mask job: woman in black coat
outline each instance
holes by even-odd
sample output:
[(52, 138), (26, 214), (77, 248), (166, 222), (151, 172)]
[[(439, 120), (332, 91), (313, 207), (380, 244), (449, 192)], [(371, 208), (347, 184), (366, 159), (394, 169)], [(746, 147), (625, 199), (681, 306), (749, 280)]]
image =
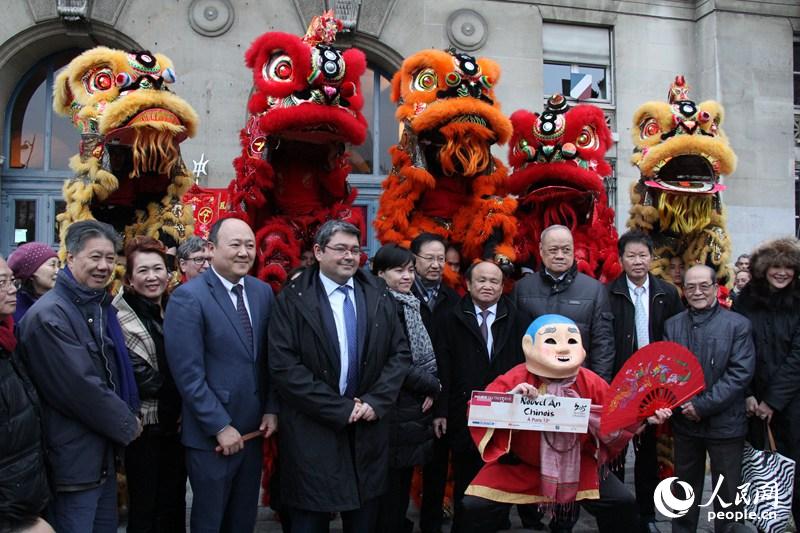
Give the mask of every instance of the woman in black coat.
[(395, 405), (388, 415), (390, 423), (389, 478), (389, 491), (381, 498), (379, 516), (379, 532), (411, 532), (414, 524), (406, 518), (411, 480), (414, 466), (425, 464), (430, 458), (433, 446), (432, 405), (441, 388), (437, 375), (437, 365), (432, 343), (423, 323), (419, 310), (420, 302), (411, 292), (415, 274), (413, 254), (407, 249), (394, 244), (387, 244), (377, 251), (372, 264), (372, 272), (384, 280), (398, 304), (398, 314), (407, 337), (412, 355), (412, 364), (404, 381)]
[[(800, 241), (792, 237), (765, 242), (751, 256), (750, 270), (753, 278), (743, 289), (735, 301), (734, 310), (751, 319), (756, 355), (756, 371), (746, 402), (748, 415), (758, 417), (770, 423), (780, 453), (795, 460), (800, 466), (800, 280)], [(795, 522), (800, 524), (800, 470), (796, 470), (793, 509)], [(757, 447), (763, 443), (763, 423), (752, 423), (752, 440)]]
[(42, 520), (37, 516), (44, 510), (49, 498), (49, 492), (44, 461), (38, 397), (16, 353), (16, 340), (12, 315), (16, 307), (17, 284), (10, 269), (0, 256), (0, 431), (0, 521), (0, 531), (26, 530)]

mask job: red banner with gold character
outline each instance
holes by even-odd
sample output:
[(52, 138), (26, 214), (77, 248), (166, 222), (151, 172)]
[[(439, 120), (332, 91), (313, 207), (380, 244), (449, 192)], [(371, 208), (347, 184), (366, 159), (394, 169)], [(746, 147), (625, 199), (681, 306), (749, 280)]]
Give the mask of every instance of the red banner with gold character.
[(229, 196), (227, 188), (203, 188), (195, 184), (184, 194), (182, 201), (186, 204), (193, 206), (194, 226), (194, 234), (207, 239), (212, 225), (229, 210), (228, 200)]

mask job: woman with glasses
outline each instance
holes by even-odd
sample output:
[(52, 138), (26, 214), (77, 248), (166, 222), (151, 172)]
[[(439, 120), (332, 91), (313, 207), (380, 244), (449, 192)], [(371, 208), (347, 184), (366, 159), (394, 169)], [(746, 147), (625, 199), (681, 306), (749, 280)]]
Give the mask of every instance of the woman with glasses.
[(32, 242), (21, 245), (9, 256), (8, 265), (14, 273), (18, 289), (17, 296), (17, 306), (14, 315), (15, 323), (19, 323), (26, 312), (38, 298), (54, 287), (59, 267), (59, 262), (55, 251), (47, 244), (36, 242)]
[(386, 282), (391, 294), (398, 303), (399, 317), (409, 342), (413, 361), (393, 409), (388, 415), (390, 422), (390, 458), (389, 491), (380, 501), (379, 532), (411, 532), (414, 524), (406, 518), (411, 480), (414, 466), (423, 465), (430, 459), (433, 448), (433, 418), (431, 408), (436, 397), (441, 389), (437, 374), (437, 365), (432, 343), (420, 315), (420, 302), (411, 291), (415, 276), (414, 257), (411, 251), (395, 244), (387, 244), (379, 249), (372, 261), (372, 272)]
[(166, 265), (166, 248), (158, 241), (144, 235), (129, 240), (125, 247), (126, 267), (124, 288), (113, 301), (125, 339), (141, 401), (142, 434), (125, 449), (125, 459), (130, 503), (127, 532), (168, 532), (185, 530), (185, 494), (186, 474), (183, 448), (180, 441), (179, 422), (181, 400), (171, 375), (165, 356), (163, 323), (168, 277)]
[[(756, 353), (755, 375), (746, 399), (747, 414), (751, 417), (751, 442), (757, 447), (763, 445), (764, 421), (769, 423), (774, 435), (778, 452), (795, 460), (800, 466), (800, 281), (800, 241), (791, 237), (763, 243), (750, 257), (750, 272), (752, 279), (741, 290), (734, 303), (734, 310), (750, 318)], [(800, 472), (796, 471), (792, 510), (796, 524), (800, 522)]]

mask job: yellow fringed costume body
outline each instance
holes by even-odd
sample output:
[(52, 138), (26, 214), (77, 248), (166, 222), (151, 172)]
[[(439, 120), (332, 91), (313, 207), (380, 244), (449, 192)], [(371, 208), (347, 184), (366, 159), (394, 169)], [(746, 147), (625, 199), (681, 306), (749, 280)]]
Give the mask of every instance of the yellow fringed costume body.
[(69, 160), (75, 176), (64, 183), (63, 192), (67, 210), (58, 216), (62, 244), (68, 226), (73, 222), (86, 219), (97, 219), (109, 223), (126, 238), (136, 235), (147, 235), (167, 241), (167, 246), (177, 244), (192, 235), (192, 212), (181, 203), (181, 197), (191, 185), (192, 179), (181, 158), (179, 143), (195, 134), (198, 118), (191, 106), (168, 90), (167, 85), (175, 81), (173, 65), (167, 57), (145, 51), (131, 53), (99, 46), (78, 56), (60, 73), (56, 81), (53, 106), (57, 113), (69, 117), (81, 134), (80, 152)]
[(721, 127), (724, 111), (719, 103), (710, 100), (696, 104), (688, 98), (689, 87), (682, 76), (677, 76), (670, 89), (668, 102), (647, 102), (634, 113), (632, 134), (635, 147), (631, 162), (639, 168), (641, 176), (631, 189), (631, 209), (627, 227), (645, 231), (651, 235), (656, 246), (651, 272), (660, 278), (672, 281), (667, 272), (671, 257), (680, 257), (687, 268), (694, 264), (705, 264), (715, 269), (722, 284), (731, 280), (728, 264), (732, 247), (726, 229), (726, 217), (719, 193), (726, 188), (720, 182), (721, 175), (730, 175), (736, 168), (736, 158)]

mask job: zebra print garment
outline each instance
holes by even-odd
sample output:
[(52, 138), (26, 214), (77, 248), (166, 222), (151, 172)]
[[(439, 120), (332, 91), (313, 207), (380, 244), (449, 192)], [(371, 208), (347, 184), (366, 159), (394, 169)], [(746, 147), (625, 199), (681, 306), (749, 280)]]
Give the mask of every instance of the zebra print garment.
[(795, 473), (795, 461), (776, 452), (755, 449), (749, 443), (745, 443), (742, 464), (742, 476), (740, 492), (745, 493), (744, 506), (747, 519), (759, 529), (767, 533), (783, 533), (792, 515), (792, 502)]

